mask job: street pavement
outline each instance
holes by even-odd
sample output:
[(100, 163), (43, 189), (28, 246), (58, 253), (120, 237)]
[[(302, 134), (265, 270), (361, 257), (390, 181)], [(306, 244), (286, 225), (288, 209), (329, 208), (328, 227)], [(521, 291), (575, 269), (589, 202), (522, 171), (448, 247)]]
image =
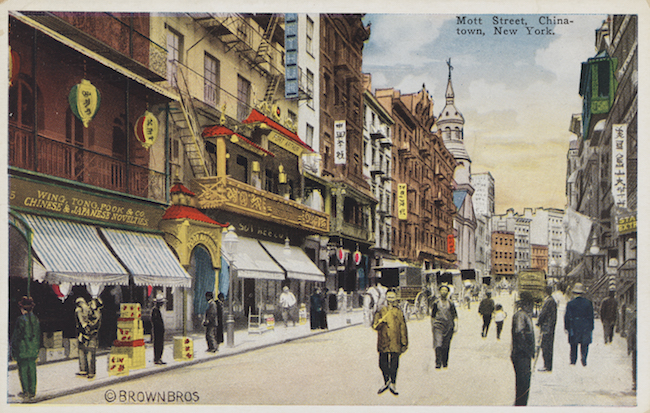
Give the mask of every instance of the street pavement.
[[(238, 405), (247, 404), (322, 404), (365, 405), (510, 406), (514, 400), (514, 373), (509, 359), (511, 322), (513, 311), (513, 295), (503, 294), (494, 297), (496, 302), (503, 304), (508, 314), (501, 339), (497, 341), (494, 322), (486, 338), (480, 337), (481, 319), (477, 312), (478, 303), (472, 303), (471, 309), (459, 308), (459, 330), (452, 341), (449, 369), (434, 370), (429, 321), (413, 319), (409, 321), (410, 350), (400, 359), (399, 382), (400, 396), (377, 396), (376, 389), (381, 385), (381, 375), (377, 366), (375, 350), (376, 334), (364, 323), (361, 309), (346, 314), (329, 314), (330, 331), (311, 331), (307, 325), (286, 328), (279, 323), (274, 331), (252, 336), (245, 331), (237, 331), (233, 349), (222, 346), (218, 354), (207, 353), (203, 335), (195, 335), (195, 360), (188, 362), (173, 361), (171, 344), (166, 347), (163, 359), (169, 364), (162, 366), (153, 365), (152, 347), (147, 347), (147, 367), (124, 377), (109, 377), (106, 372), (106, 356), (98, 361), (98, 376), (92, 381), (74, 376), (78, 368), (76, 360), (39, 366), (37, 401), (61, 397), (62, 402), (77, 403), (103, 397), (91, 393), (85, 397), (64, 397), (72, 394), (137, 379), (136, 389), (173, 388), (169, 383), (192, 383), (201, 394), (201, 403)], [(587, 367), (569, 365), (569, 347), (563, 330), (564, 298), (558, 294), (559, 305), (553, 373), (543, 373), (536, 370), (542, 366), (541, 356), (533, 370), (529, 406), (635, 406), (636, 394), (631, 391), (631, 359), (626, 353), (625, 340), (616, 334), (613, 344), (603, 345), (602, 324), (597, 319)], [(9, 402), (20, 401), (15, 395), (20, 389), (16, 370), (9, 373)], [(253, 394), (238, 390), (242, 382), (252, 385), (255, 381), (268, 383)], [(321, 372), (319, 384), (315, 387), (309, 385), (313, 379), (310, 367), (315, 364)], [(306, 395), (294, 394), (289, 396), (286, 391), (297, 386), (309, 390)], [(284, 376), (278, 369), (303, 372)], [(280, 362), (286, 354), (294, 354), (294, 358)], [(239, 376), (236, 383), (224, 378)], [(220, 372), (216, 377), (211, 373), (214, 369)], [(195, 367), (175, 371), (171, 370), (191, 366)], [(255, 353), (241, 354), (263, 348)], [(47, 402), (56, 404), (57, 399)], [(164, 372), (170, 374), (151, 375)]]
[[(337, 330), (363, 323), (363, 312), (359, 308), (348, 312), (336, 312), (328, 314), (328, 330), (311, 330), (308, 319), (306, 324), (297, 324), (294, 328), (289, 322), (289, 327), (285, 327), (282, 321), (276, 321), (275, 328), (266, 332), (249, 334), (247, 330), (235, 330), (234, 345), (231, 349), (224, 342), (216, 353), (207, 352), (207, 345), (204, 334), (193, 334), (188, 336), (193, 339), (194, 359), (189, 361), (178, 361), (173, 359), (173, 341), (166, 342), (162, 359), (167, 365), (154, 365), (153, 347), (151, 343), (147, 343), (145, 352), (146, 364), (144, 368), (130, 371), (129, 376), (108, 376), (108, 355), (98, 356), (96, 362), (97, 370), (94, 380), (75, 375), (79, 370), (78, 359), (74, 359), (37, 365), (37, 395), (30, 401), (33, 403), (94, 389), (192, 365), (288, 342), (302, 338)], [(7, 403), (20, 403), (24, 400), (17, 395), (21, 390), (17, 369), (8, 370), (7, 388)]]

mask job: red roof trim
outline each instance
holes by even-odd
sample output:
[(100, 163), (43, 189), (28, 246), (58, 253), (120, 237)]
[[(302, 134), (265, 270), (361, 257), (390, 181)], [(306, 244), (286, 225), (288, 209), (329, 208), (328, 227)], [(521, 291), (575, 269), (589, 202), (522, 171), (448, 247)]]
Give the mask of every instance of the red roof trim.
[(303, 141), (299, 137), (297, 134), (289, 130), (266, 116), (254, 108), (248, 118), (241, 122), (245, 124), (259, 122), (263, 123), (269, 126), (284, 135), (290, 138), (309, 150), (313, 153), (313, 149)]
[(239, 134), (234, 132), (228, 128), (219, 124), (214, 126), (207, 127), (202, 131), (202, 136), (205, 138), (228, 135), (230, 136), (233, 135), (237, 136), (238, 138), (252, 146), (257, 149), (273, 157), (276, 155), (251, 141), (245, 137)]
[(227, 224), (222, 224), (218, 222), (213, 220), (207, 216), (197, 209), (193, 207), (182, 205), (172, 205), (166, 211), (162, 218), (163, 220), (182, 219), (188, 219), (201, 222), (217, 225), (221, 227), (227, 227)]
[(196, 196), (196, 194), (191, 191), (181, 183), (176, 183), (178, 184), (173, 185), (171, 189), (170, 188), (170, 193), (176, 193), (178, 192), (186, 194), (192, 196)]

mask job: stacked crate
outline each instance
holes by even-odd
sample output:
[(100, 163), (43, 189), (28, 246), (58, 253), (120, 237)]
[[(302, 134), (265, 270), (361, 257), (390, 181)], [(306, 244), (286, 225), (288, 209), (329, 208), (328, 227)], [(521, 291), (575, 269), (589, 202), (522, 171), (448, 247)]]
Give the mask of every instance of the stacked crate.
[(61, 330), (56, 332), (47, 332), (43, 333), (42, 338), (43, 348), (40, 349), (39, 354), (39, 362), (47, 362), (61, 360), (66, 358), (62, 332)]
[(178, 361), (187, 361), (193, 359), (193, 352), (194, 354), (193, 346), (193, 342), (192, 338), (179, 336), (173, 338), (174, 347), (174, 359)]
[[(128, 370), (144, 368), (146, 364), (145, 354), (144, 330), (141, 315), (141, 306), (137, 303), (123, 303), (120, 307), (120, 317), (117, 322), (117, 339), (114, 341), (109, 360), (109, 373), (110, 375), (112, 366), (114, 370), (122, 372), (126, 369), (128, 375)], [(115, 361), (111, 367), (111, 360)]]

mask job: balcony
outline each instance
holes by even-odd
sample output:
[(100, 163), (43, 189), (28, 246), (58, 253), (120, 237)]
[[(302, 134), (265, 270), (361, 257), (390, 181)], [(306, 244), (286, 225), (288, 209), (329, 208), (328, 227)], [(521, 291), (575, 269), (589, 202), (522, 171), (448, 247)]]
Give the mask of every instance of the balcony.
[(266, 191), (259, 190), (254, 187), (229, 177), (214, 177), (209, 177), (196, 179), (190, 182), (190, 188), (197, 196), (197, 207), (201, 209), (218, 209), (248, 216), (259, 219), (289, 226), (307, 231), (311, 231), (323, 234), (329, 232), (329, 215), (323, 212), (312, 209), (296, 202)]
[(360, 75), (360, 65), (355, 64), (358, 59), (350, 49), (345, 47), (341, 47), (334, 50), (334, 67), (335, 71), (344, 76), (349, 78), (356, 77)]
[(377, 175), (385, 175), (386, 173), (384, 164), (380, 162), (373, 162), (370, 166), (370, 172), (373, 177)]
[(166, 174), (154, 171), (142, 166), (134, 165), (112, 157), (70, 144), (50, 139), (39, 135), (34, 143), (34, 136), (33, 132), (10, 126), (9, 131), (9, 165), (15, 167), (91, 185), (102, 188), (162, 202), (166, 202)]

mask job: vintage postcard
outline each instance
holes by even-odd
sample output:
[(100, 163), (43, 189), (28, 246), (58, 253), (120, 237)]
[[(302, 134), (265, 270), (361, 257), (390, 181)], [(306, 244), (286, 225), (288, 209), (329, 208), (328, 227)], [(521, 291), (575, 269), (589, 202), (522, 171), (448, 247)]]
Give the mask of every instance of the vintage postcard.
[(7, 333), (2, 379), (5, 407), (54, 410), (172, 408), (277, 411), (418, 409), (501, 411), (524, 405), (534, 410), (648, 411), (648, 370), (646, 317), (648, 284), (643, 275), (644, 196), (643, 135), (648, 129), (642, 110), (648, 47), (648, 4), (642, 1), (557, 3), (551, 2), (334, 2), (327, 5), (267, 2), (99, 4), (8, 1), (3, 4), (2, 48), (7, 59), (6, 133), (2, 139), (5, 225), (2, 322)]

